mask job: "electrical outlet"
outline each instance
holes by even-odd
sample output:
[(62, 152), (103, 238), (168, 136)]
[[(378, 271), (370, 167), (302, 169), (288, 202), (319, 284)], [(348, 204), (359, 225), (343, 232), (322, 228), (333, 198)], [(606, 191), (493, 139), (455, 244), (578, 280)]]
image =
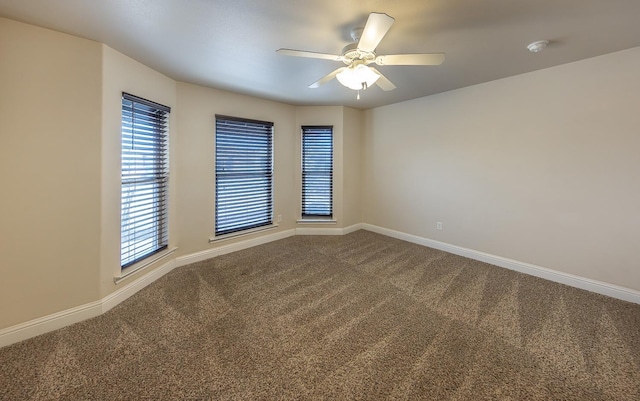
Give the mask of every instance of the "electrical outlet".
[(277, 221), (278, 223), (282, 222), (282, 215), (277, 215)]
[(443, 223), (441, 222), (437, 222), (436, 225), (436, 229), (439, 230), (443, 230)]

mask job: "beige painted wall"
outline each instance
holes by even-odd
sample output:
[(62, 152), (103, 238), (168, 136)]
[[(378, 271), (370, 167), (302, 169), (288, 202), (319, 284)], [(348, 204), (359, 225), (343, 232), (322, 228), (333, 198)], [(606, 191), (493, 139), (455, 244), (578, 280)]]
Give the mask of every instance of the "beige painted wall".
[[(188, 84), (179, 83), (102, 44), (0, 18), (0, 48), (3, 61), (0, 66), (2, 96), (0, 100), (2, 203), (0, 218), (0, 250), (3, 255), (0, 299), (1, 305), (17, 305), (10, 308), (3, 307), (0, 316), (0, 329), (99, 300), (174, 258), (297, 227), (300, 194), (295, 182), (299, 174), (299, 124), (334, 124), (340, 137), (336, 152), (338, 173), (337, 184), (342, 187), (342, 134), (343, 112), (341, 107), (315, 108), (316, 120), (305, 110), (279, 103)], [(170, 126), (170, 247), (177, 246), (177, 251), (117, 285), (112, 281), (119, 272), (120, 176), (120, 127), (122, 90), (171, 107)], [(284, 218), (277, 229), (208, 244), (213, 230), (215, 113), (275, 122), (275, 178), (274, 187), (275, 215)]]
[(0, 188), (0, 324), (1, 328), (77, 306), (98, 299), (100, 228), (101, 45), (95, 42), (0, 18)]
[[(179, 218), (177, 224), (179, 243), (178, 255), (186, 255), (293, 228), (295, 220), (295, 202), (296, 198), (294, 181), (295, 123), (295, 107), (275, 102), (185, 83), (177, 83), (177, 100), (180, 107), (177, 115), (179, 132), (178, 147), (177, 212)], [(208, 243), (214, 232), (215, 166), (215, 114), (218, 114), (274, 122), (274, 216), (282, 215), (282, 221), (277, 228), (249, 235)]]
[[(0, 306), (0, 329), (101, 299), (119, 288), (112, 279), (119, 272), (120, 142), (121, 91), (125, 91), (172, 107), (170, 126), (171, 183), (170, 240), (177, 252), (134, 277), (139, 278), (170, 259), (297, 227), (300, 214), (300, 125), (333, 124), (335, 139), (335, 215), (338, 228), (365, 222), (634, 289), (640, 290), (639, 252), (636, 242), (640, 225), (639, 146), (640, 62), (639, 48), (364, 112), (342, 107), (297, 107), (184, 83), (177, 83), (102, 44), (0, 18), (0, 239)], [(275, 122), (275, 214), (284, 217), (277, 229), (208, 244), (213, 233), (215, 113)], [(444, 222), (444, 231), (435, 230), (436, 220)]]
[(364, 123), (364, 112), (359, 110), (344, 107), (343, 140), (343, 191), (344, 227), (348, 227), (352, 225), (362, 223), (361, 204), (361, 184), (362, 178), (361, 169), (361, 147)]
[[(640, 204), (640, 134), (640, 79), (640, 47), (625, 51), (368, 111), (366, 117), (363, 162), (363, 218), (368, 223), (633, 289), (640, 290), (639, 260)], [(443, 221), (444, 231), (436, 231), (436, 221)]]
[[(175, 247), (178, 243), (176, 226), (177, 220), (176, 200), (176, 179), (179, 167), (177, 156), (178, 135), (176, 119), (177, 112), (176, 103), (176, 85), (175, 81), (102, 44), (102, 176), (101, 238), (100, 293), (102, 298), (142, 275), (136, 274), (115, 285), (114, 276), (121, 274), (120, 261), (120, 237), (121, 135), (122, 91), (171, 107), (169, 120), (169, 249)], [(170, 255), (145, 268), (145, 274), (170, 260)], [(136, 269), (135, 264), (129, 269)]]

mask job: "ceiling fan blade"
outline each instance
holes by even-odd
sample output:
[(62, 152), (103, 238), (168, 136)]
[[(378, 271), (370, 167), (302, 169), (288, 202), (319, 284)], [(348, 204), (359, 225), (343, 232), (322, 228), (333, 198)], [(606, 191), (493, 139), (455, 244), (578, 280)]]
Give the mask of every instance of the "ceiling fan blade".
[(281, 48), (276, 51), (277, 53), (289, 56), (309, 58), (325, 59), (329, 60), (338, 61), (342, 61), (342, 55), (335, 55), (331, 54), (314, 52), (297, 50), (291, 49), (287, 49)]
[(383, 13), (371, 13), (368, 18), (357, 47), (361, 50), (366, 51), (373, 52), (386, 34), (395, 20), (395, 19)]
[(376, 81), (375, 83), (384, 91), (390, 91), (396, 88), (396, 86), (382, 74), (376, 69), (372, 67), (369, 67), (372, 71), (379, 75), (379, 77)]
[(445, 53), (430, 53), (428, 54), (408, 54), (386, 55), (381, 55), (376, 58), (375, 63), (379, 65), (439, 65), (443, 63), (445, 58)]
[(310, 87), (308, 88), (317, 88), (322, 85), (330, 81), (336, 77), (336, 75), (348, 67), (341, 67), (337, 69), (326, 75), (317, 81), (308, 86)]

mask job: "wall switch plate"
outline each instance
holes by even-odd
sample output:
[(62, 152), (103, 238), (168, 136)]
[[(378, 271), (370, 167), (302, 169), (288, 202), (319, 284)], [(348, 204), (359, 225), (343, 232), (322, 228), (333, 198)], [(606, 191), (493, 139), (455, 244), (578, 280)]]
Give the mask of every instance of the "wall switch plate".
[(443, 226), (442, 222), (437, 222), (436, 225), (436, 229), (439, 230), (443, 230)]
[(277, 215), (277, 221), (278, 223), (282, 222), (282, 215)]

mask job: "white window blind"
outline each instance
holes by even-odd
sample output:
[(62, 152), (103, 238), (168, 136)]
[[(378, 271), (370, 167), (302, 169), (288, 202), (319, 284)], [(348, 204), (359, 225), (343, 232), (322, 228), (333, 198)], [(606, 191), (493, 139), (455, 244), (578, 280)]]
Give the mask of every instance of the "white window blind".
[(125, 268), (151, 255), (167, 248), (168, 242), (167, 203), (168, 181), (169, 177), (167, 123), (170, 108), (123, 92), (122, 99), (121, 197), (121, 267)]
[(273, 207), (272, 184), (273, 163), (272, 159), (273, 147), (273, 123), (216, 115), (215, 172), (215, 235), (222, 235), (267, 225), (273, 224)]
[(302, 217), (332, 217), (333, 196), (333, 153), (332, 126), (302, 126)]

